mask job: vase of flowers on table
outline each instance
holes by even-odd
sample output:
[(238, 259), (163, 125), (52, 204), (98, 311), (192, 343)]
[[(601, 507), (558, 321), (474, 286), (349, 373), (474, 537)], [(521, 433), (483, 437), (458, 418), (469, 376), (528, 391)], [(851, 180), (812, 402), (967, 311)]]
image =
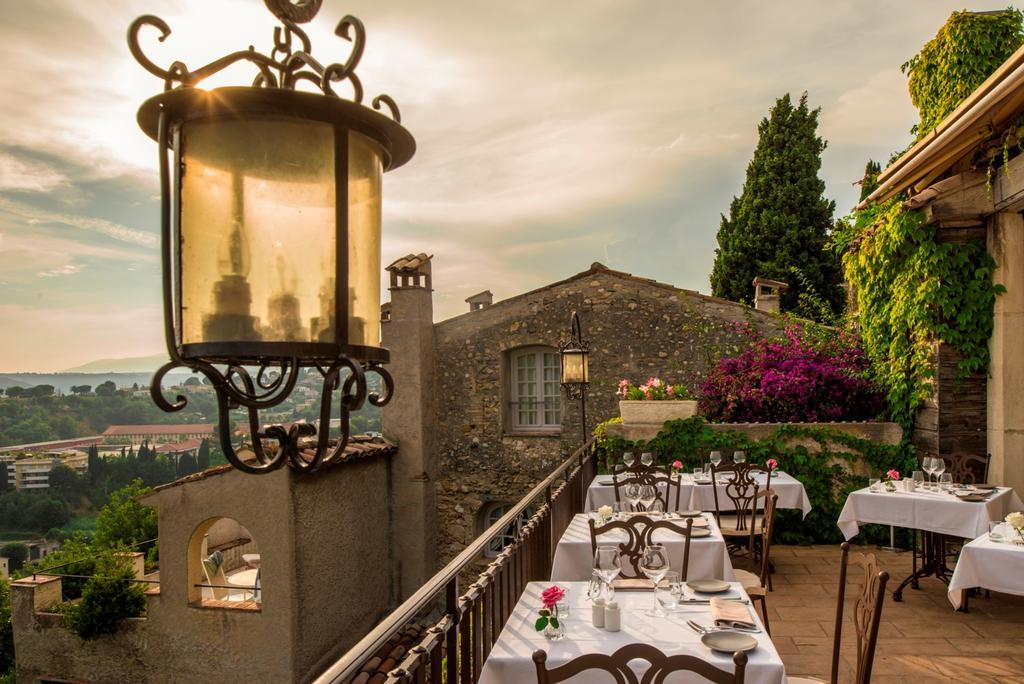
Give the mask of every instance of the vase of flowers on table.
[(543, 631), (546, 638), (550, 640), (558, 640), (564, 638), (566, 634), (564, 622), (559, 619), (559, 613), (558, 604), (564, 599), (565, 590), (555, 584), (542, 592), (541, 597), (543, 607), (539, 612), (539, 616), (535, 623), (535, 631)]
[(900, 481), (900, 472), (894, 469), (890, 469), (886, 474), (884, 485), (886, 490), (892, 492), (896, 491), (898, 482)]

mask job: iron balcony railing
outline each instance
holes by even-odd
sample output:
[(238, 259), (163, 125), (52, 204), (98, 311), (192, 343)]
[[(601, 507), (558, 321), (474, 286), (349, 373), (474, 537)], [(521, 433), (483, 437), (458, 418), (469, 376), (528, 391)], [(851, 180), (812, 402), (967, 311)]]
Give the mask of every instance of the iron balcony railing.
[[(443, 598), (444, 616), (430, 624), (422, 638), (387, 675), (386, 683), (476, 684), (483, 663), (528, 582), (546, 580), (550, 577), (554, 548), (576, 513), (582, 510), (586, 492), (597, 471), (594, 440), (590, 439), (496, 522), (315, 680), (317, 684), (345, 684), (353, 679), (376, 653)], [(520, 528), (515, 538), (460, 595), (459, 578), (483, 553), (492, 540), (501, 535), (531, 507), (535, 511)]]

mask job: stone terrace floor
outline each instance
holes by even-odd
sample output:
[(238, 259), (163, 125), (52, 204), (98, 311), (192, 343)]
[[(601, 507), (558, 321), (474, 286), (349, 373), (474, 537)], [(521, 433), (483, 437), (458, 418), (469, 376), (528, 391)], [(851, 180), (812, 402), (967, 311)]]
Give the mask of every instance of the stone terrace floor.
[[(981, 596), (970, 599), (970, 613), (955, 613), (946, 596), (945, 585), (931, 577), (922, 581), (920, 590), (906, 589), (903, 602), (895, 603), (888, 594), (883, 608), (872, 681), (877, 684), (896, 682), (1024, 682), (1024, 598), (993, 593), (988, 600)], [(830, 672), (840, 552), (838, 546), (815, 546), (805, 547), (773, 545), (772, 556), (776, 571), (773, 577), (774, 591), (768, 594), (768, 607), (774, 641), (790, 675), (812, 676), (827, 680)], [(890, 585), (894, 588), (911, 570), (910, 552), (885, 552), (871, 546), (855, 547), (851, 550), (875, 553), (882, 568), (890, 573)], [(854, 636), (851, 624), (844, 627), (840, 682), (853, 682)]]

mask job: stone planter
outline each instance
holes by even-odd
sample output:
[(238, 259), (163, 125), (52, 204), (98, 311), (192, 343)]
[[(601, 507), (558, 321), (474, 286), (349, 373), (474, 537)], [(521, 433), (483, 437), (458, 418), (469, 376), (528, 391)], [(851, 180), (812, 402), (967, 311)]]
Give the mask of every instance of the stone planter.
[(624, 424), (637, 425), (653, 425), (662, 426), (665, 422), (671, 420), (689, 418), (697, 414), (698, 401), (689, 400), (619, 400), (620, 414)]

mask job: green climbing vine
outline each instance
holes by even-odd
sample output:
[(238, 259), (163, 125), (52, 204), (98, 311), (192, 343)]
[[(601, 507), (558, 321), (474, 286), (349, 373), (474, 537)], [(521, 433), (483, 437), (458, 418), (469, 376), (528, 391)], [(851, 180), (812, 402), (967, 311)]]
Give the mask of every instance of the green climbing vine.
[(861, 336), (865, 350), (873, 364), (875, 378), (886, 390), (893, 419), (909, 427), (917, 407), (930, 395), (933, 381), (934, 343), (941, 340), (960, 352), (959, 372), (961, 377), (986, 370), (989, 361), (988, 342), (993, 326), (993, 308), (995, 297), (1006, 289), (992, 281), (995, 263), (982, 244), (938, 242), (934, 228), (924, 225), (921, 213), (906, 210), (900, 197), (881, 204), (873, 204), (856, 215), (856, 223), (834, 234), (835, 245), (843, 254), (844, 273), (856, 292)]
[[(916, 409), (931, 393), (934, 369), (934, 344), (941, 341), (960, 352), (959, 377), (987, 370), (989, 358), (987, 343), (992, 331), (994, 299), (1006, 289), (992, 281), (995, 263), (982, 244), (938, 241), (936, 228), (924, 225), (923, 214), (904, 208), (905, 196), (897, 196), (883, 203), (873, 203), (853, 215), (833, 233), (833, 246), (841, 253), (845, 277), (856, 293), (861, 337), (879, 383), (887, 390), (893, 419), (909, 427)], [(933, 129), (1024, 43), (1023, 13), (1013, 7), (996, 12), (954, 12), (932, 40), (900, 68), (908, 75), (911, 100), (919, 111), (920, 121), (912, 131), (918, 140)], [(999, 139), (1002, 156), (993, 147), (977, 165), (989, 165), (990, 179), (995, 160), (1008, 161), (1013, 146), (1019, 146), (1019, 126), (1014, 124)], [(865, 189), (875, 187), (878, 167), (869, 163), (863, 183)]]
[(920, 115), (920, 121), (911, 132), (919, 139), (932, 130), (1024, 43), (1023, 14), (1015, 8), (1010, 7), (1005, 10), (993, 12), (955, 11), (932, 40), (925, 44), (921, 51), (901, 66), (901, 70), (908, 75), (910, 96)]

